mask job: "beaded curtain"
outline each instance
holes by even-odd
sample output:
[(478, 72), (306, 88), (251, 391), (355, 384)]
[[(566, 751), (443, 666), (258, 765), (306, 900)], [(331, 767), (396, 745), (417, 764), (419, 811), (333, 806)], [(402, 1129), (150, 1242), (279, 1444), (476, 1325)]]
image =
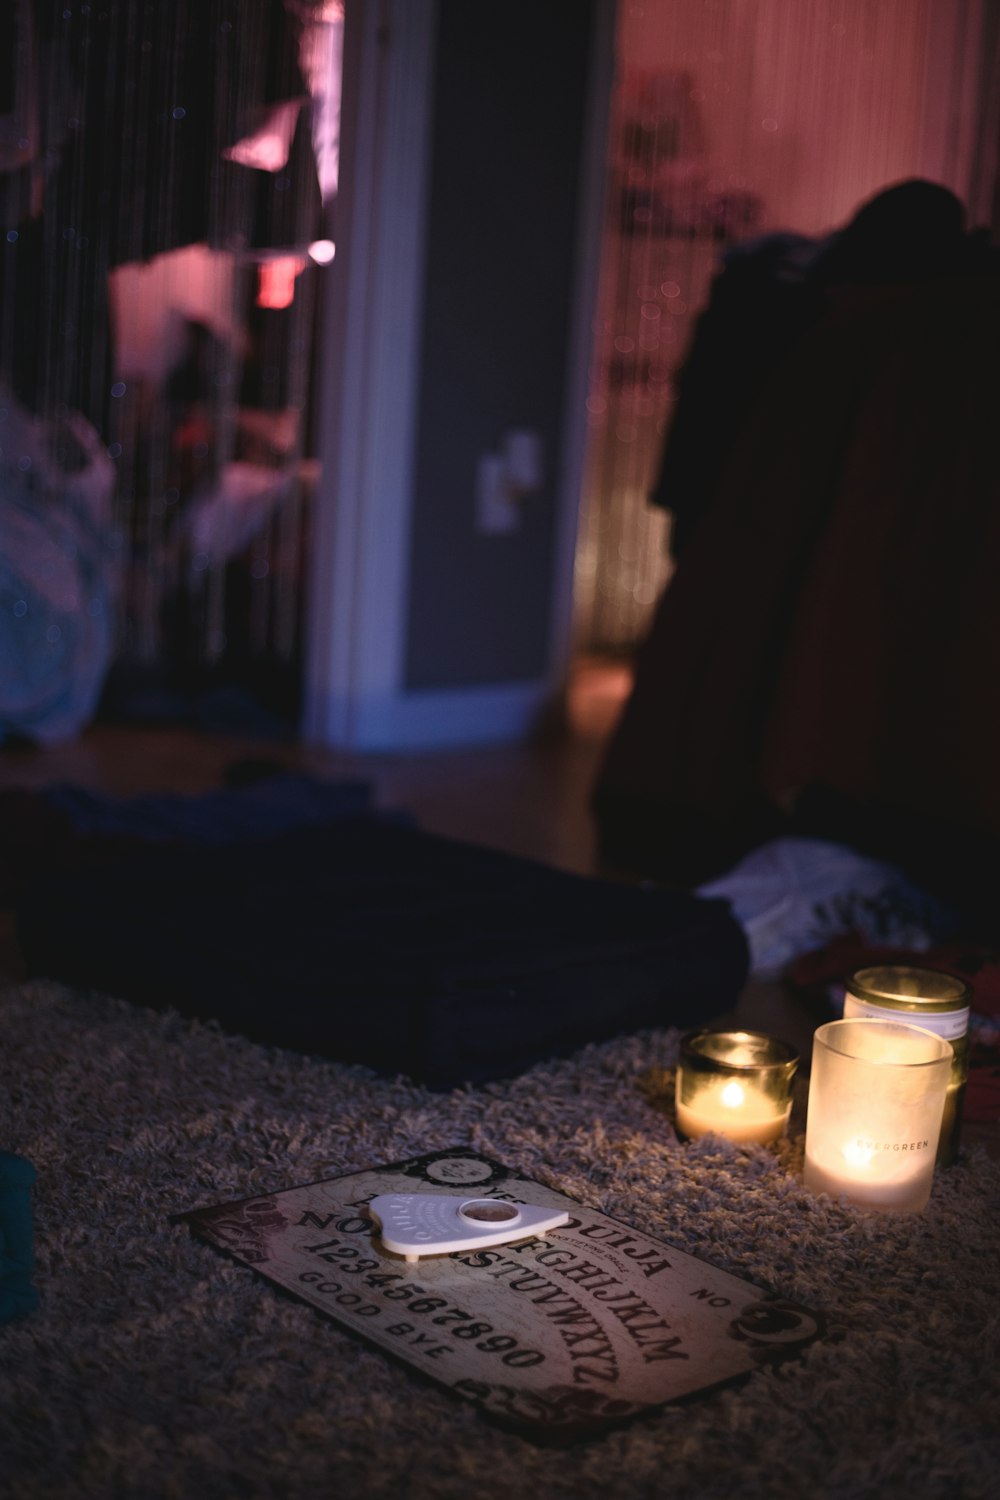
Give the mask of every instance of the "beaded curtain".
[(113, 522), (119, 579), (117, 662), (151, 668), (181, 687), (221, 673), (284, 671), (292, 693), (301, 651), (303, 559), (314, 470), (310, 421), (317, 303), (332, 245), (327, 236), (336, 186), (342, 6), (333, 0), (11, 0), (0, 18), (0, 190), (4, 235), (0, 268), (0, 380), (24, 409), (52, 423), (69, 412), (82, 413), (115, 463)]

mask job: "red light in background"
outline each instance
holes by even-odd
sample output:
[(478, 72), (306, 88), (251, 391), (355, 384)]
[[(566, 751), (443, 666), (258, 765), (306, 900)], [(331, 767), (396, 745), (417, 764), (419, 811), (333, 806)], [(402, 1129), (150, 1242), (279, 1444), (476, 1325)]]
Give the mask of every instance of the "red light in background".
[(259, 266), (257, 306), (274, 310), (288, 308), (294, 300), (296, 278), (306, 265), (304, 258), (294, 256), (283, 256), (265, 261)]

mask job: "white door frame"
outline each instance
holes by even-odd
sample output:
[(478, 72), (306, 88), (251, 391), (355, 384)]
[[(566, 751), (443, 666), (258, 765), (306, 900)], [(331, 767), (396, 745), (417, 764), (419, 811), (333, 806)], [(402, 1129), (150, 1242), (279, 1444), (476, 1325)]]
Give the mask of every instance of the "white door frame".
[(308, 740), (355, 751), (410, 750), (463, 743), (521, 740), (567, 679), (572, 645), (573, 570), (586, 444), (586, 396), (599, 267), (608, 108), (612, 79), (615, 0), (597, 0), (577, 228), (577, 259), (565, 397), (549, 666), (544, 680), (442, 691), (406, 691), (404, 677), (408, 574), (430, 152), (437, 0), (346, 0), (336, 261), (321, 327), (323, 350), (318, 407), (323, 423), (310, 562), (303, 732)]

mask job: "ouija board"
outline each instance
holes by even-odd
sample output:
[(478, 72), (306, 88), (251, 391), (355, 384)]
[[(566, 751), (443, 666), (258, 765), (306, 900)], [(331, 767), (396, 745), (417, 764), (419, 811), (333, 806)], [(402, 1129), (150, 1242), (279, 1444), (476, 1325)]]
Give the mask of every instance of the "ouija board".
[[(828, 1331), (822, 1314), (764, 1292), (749, 1282), (513, 1172), (468, 1148), (460, 1147), (274, 1193), (178, 1215), (196, 1234), (327, 1316), (479, 1407), (484, 1414), (539, 1442), (574, 1442), (663, 1405), (745, 1375), (759, 1365), (790, 1357)], [(437, 1191), (547, 1207), (568, 1212), (569, 1222), (540, 1236), (502, 1245), (427, 1256), (414, 1264), (384, 1248), (366, 1205), (378, 1195)]]

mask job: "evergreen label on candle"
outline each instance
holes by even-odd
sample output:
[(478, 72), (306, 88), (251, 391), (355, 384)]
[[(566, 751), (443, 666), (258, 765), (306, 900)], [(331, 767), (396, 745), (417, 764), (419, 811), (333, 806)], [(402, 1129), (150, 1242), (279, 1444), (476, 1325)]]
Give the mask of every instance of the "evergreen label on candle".
[(927, 1149), (929, 1145), (929, 1140), (925, 1139), (917, 1142), (889, 1142), (883, 1143), (859, 1140), (846, 1149), (862, 1154), (869, 1158), (879, 1152), (886, 1152), (915, 1151)]

